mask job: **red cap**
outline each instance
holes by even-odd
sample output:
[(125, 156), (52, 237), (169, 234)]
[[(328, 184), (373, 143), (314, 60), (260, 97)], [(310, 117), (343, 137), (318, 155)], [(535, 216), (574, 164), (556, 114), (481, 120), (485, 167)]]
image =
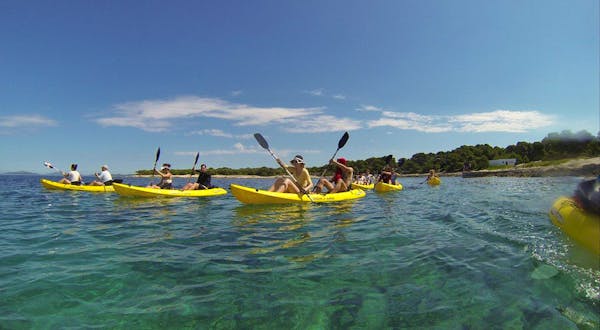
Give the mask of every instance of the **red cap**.
[(346, 165), (347, 163), (345, 158), (341, 157), (337, 159), (337, 162), (342, 163), (340, 164)]

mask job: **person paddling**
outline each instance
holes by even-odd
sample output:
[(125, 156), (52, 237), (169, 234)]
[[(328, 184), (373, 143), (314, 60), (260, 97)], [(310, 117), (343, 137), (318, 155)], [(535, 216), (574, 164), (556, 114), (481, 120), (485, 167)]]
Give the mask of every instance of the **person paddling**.
[(329, 180), (322, 178), (320, 180), (317, 184), (315, 190), (316, 193), (321, 193), (324, 187), (328, 189), (327, 193), (331, 193), (344, 192), (350, 189), (354, 171), (353, 167), (347, 166), (347, 162), (345, 158), (341, 157), (336, 160), (332, 159), (330, 160), (329, 164), (336, 166), (336, 171), (333, 177)]
[(280, 158), (276, 158), (276, 160), (280, 166), (287, 168), (296, 181), (300, 186), (296, 185), (292, 179), (287, 177), (281, 177), (277, 179), (269, 189), (270, 192), (303, 193), (312, 189), (313, 185), (309, 172), (305, 167), (303, 156), (297, 155), (289, 162), (293, 165), (287, 165), (282, 162)]
[(155, 173), (161, 176), (161, 179), (158, 184), (152, 184), (148, 186), (149, 188), (164, 189), (171, 189), (173, 188), (172, 183), (172, 178), (173, 176), (170, 170), (171, 166), (170, 164), (166, 163), (164, 163), (161, 168), (161, 171), (154, 170)]
[(88, 184), (90, 185), (95, 186), (103, 186), (101, 185), (107, 186), (112, 185), (113, 181), (112, 175), (111, 174), (107, 165), (102, 165), (101, 168), (101, 173), (95, 173), (95, 175), (98, 180), (95, 180)]
[(207, 171), (207, 165), (205, 164), (201, 164), (201, 165), (197, 181), (194, 183), (188, 183), (181, 189), (184, 190), (200, 190), (213, 188), (212, 184), (211, 183), (211, 176)]
[(59, 181), (60, 183), (76, 185), (82, 185), (83, 181), (81, 175), (77, 170), (78, 165), (74, 163), (72, 164), (71, 165), (71, 169), (68, 173), (62, 172), (64, 178)]

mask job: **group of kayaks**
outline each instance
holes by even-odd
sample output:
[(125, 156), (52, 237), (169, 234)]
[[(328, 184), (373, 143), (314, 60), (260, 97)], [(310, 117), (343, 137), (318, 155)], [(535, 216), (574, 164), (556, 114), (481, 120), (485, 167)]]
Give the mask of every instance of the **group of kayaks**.
[[(328, 203), (358, 199), (366, 196), (366, 190), (373, 190), (380, 193), (404, 190), (400, 183), (394, 184), (379, 182), (375, 184), (361, 184), (353, 183), (350, 191), (327, 194), (301, 194), (272, 192), (265, 190), (234, 184), (230, 184), (230, 192), (241, 202), (247, 204), (276, 204), (299, 203)], [(573, 239), (596, 254), (600, 255), (600, 214), (586, 210), (572, 197), (563, 197), (557, 199), (553, 204), (550, 210), (549, 215), (551, 222)], [(123, 196), (138, 197), (206, 197), (224, 195), (228, 193), (224, 188), (215, 188), (200, 190), (157, 189), (118, 183), (106, 186), (72, 185), (41, 178), (40, 183), (47, 189), (95, 192), (115, 192)], [(437, 177), (427, 182), (430, 186), (438, 186), (442, 181)]]
[[(326, 203), (358, 199), (366, 196), (366, 190), (374, 190), (377, 192), (387, 192), (404, 190), (402, 184), (390, 184), (379, 182), (376, 184), (352, 184), (351, 190), (344, 192), (324, 194), (309, 193), (305, 194), (284, 193), (272, 192), (265, 190), (234, 184), (230, 184), (230, 191), (240, 202), (248, 204), (271, 204), (294, 203)], [(59, 190), (67, 190), (97, 192), (115, 192), (123, 196), (136, 197), (206, 197), (223, 195), (228, 194), (226, 190), (218, 187), (209, 189), (199, 190), (159, 189), (138, 186), (120, 183), (104, 186), (76, 185), (66, 184), (46, 179), (39, 180), (43, 186), (48, 189)]]

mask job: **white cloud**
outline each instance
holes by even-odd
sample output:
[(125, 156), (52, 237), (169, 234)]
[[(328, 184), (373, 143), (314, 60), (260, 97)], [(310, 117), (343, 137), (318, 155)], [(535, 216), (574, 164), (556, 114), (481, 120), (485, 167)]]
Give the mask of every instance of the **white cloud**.
[(309, 94), (315, 96), (323, 96), (324, 94), (324, 89), (320, 88), (318, 89), (316, 89), (312, 90), (306, 92)]
[[(230, 121), (236, 126), (259, 126), (272, 124), (278, 125), (282, 130), (295, 133), (306, 132), (318, 132), (351, 130), (360, 128), (359, 121), (347, 118), (339, 118), (323, 114), (325, 109), (321, 107), (303, 108), (268, 107), (258, 107), (242, 104), (237, 104), (214, 98), (202, 98), (201, 97), (179, 97), (172, 100), (152, 100), (124, 103), (115, 106), (116, 116), (101, 118), (96, 120), (100, 125), (107, 126), (133, 127), (152, 132), (161, 132), (169, 130), (178, 122), (182, 120), (188, 121), (194, 118), (212, 118)], [(192, 134), (205, 134), (233, 138), (249, 138), (245, 135), (233, 135), (217, 129), (205, 129)]]
[(334, 94), (336, 95), (332, 95), (332, 98), (339, 100), (345, 100), (346, 98), (346, 96), (341, 94)]
[(13, 116), (0, 116), (0, 127), (5, 128), (18, 128), (22, 127), (29, 128), (43, 126), (57, 126), (57, 121), (44, 117), (40, 115), (15, 115)]
[(201, 151), (200, 154), (204, 156), (209, 155), (223, 155), (244, 154), (252, 154), (266, 152), (261, 148), (250, 146), (245, 146), (240, 143), (236, 143), (229, 149), (220, 149), (205, 151)]
[(422, 115), (410, 112), (403, 113), (399, 112), (383, 111), (380, 119), (369, 121), (367, 125), (369, 128), (387, 126), (405, 130), (413, 130), (430, 133), (451, 132), (473, 132), (477, 133), (486, 132), (525, 132), (528, 130), (549, 126), (553, 123), (553, 117), (536, 111), (497, 110), (490, 112), (476, 113), (451, 116), (432, 116)]
[(187, 97), (180, 97), (170, 100), (149, 100), (119, 104), (115, 106), (116, 116), (100, 118), (96, 120), (100, 125), (109, 126), (133, 127), (152, 132), (161, 132), (171, 129), (178, 120), (188, 120), (194, 118), (212, 118), (232, 121), (237, 126), (254, 126), (272, 124), (284, 124), (301, 119), (319, 115), (324, 111), (322, 107), (304, 108), (264, 107), (254, 107), (249, 105), (232, 103), (216, 98), (204, 98), (189, 96)]
[(361, 128), (361, 121), (348, 118), (340, 118), (329, 115), (320, 115), (312, 118), (305, 118), (292, 122), (286, 130), (293, 133), (316, 133), (325, 132), (348, 131), (355, 130)]
[(235, 90), (231, 92), (231, 95), (235, 97), (239, 96), (243, 94), (243, 91), (241, 90)]
[(190, 133), (193, 135), (206, 135), (218, 137), (230, 138), (249, 139), (253, 137), (253, 135), (251, 134), (244, 134), (236, 135), (229, 133), (223, 131), (219, 129), (205, 129), (197, 131)]
[(379, 112), (383, 111), (383, 109), (372, 105), (361, 105), (360, 107), (356, 109), (357, 111), (374, 112)]
[(448, 121), (453, 124), (458, 125), (457, 130), (463, 132), (511, 132), (515, 133), (525, 132), (531, 129), (535, 129), (552, 125), (554, 120), (552, 116), (543, 114), (538, 111), (524, 111), (496, 110), (496, 111), (484, 113), (477, 113), (454, 116), (450, 117)]

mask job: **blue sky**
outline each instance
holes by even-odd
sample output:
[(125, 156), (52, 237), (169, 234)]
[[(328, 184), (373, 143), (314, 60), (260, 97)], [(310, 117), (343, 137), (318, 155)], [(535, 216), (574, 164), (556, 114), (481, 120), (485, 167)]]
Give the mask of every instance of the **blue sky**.
[(128, 173), (153, 166), (157, 146), (161, 148), (161, 162), (170, 162), (176, 168), (191, 168), (196, 152), (211, 167), (277, 167), (268, 153), (257, 144), (251, 134), (262, 132), (276, 154), (285, 160), (302, 153), (310, 165), (322, 165), (332, 156), (344, 131), (350, 132), (350, 141), (337, 155), (356, 160), (391, 154), (398, 158), (421, 152), (449, 151), (462, 145), (488, 144), (503, 147), (520, 141), (537, 142), (551, 132), (586, 130), (595, 135), (599, 129), (599, 89), (599, 4), (597, 0), (544, 1), (272, 1), (0, 1), (0, 173), (19, 170), (52, 173), (41, 165), (45, 160), (64, 170), (74, 161), (86, 175), (108, 163), (113, 173)]

